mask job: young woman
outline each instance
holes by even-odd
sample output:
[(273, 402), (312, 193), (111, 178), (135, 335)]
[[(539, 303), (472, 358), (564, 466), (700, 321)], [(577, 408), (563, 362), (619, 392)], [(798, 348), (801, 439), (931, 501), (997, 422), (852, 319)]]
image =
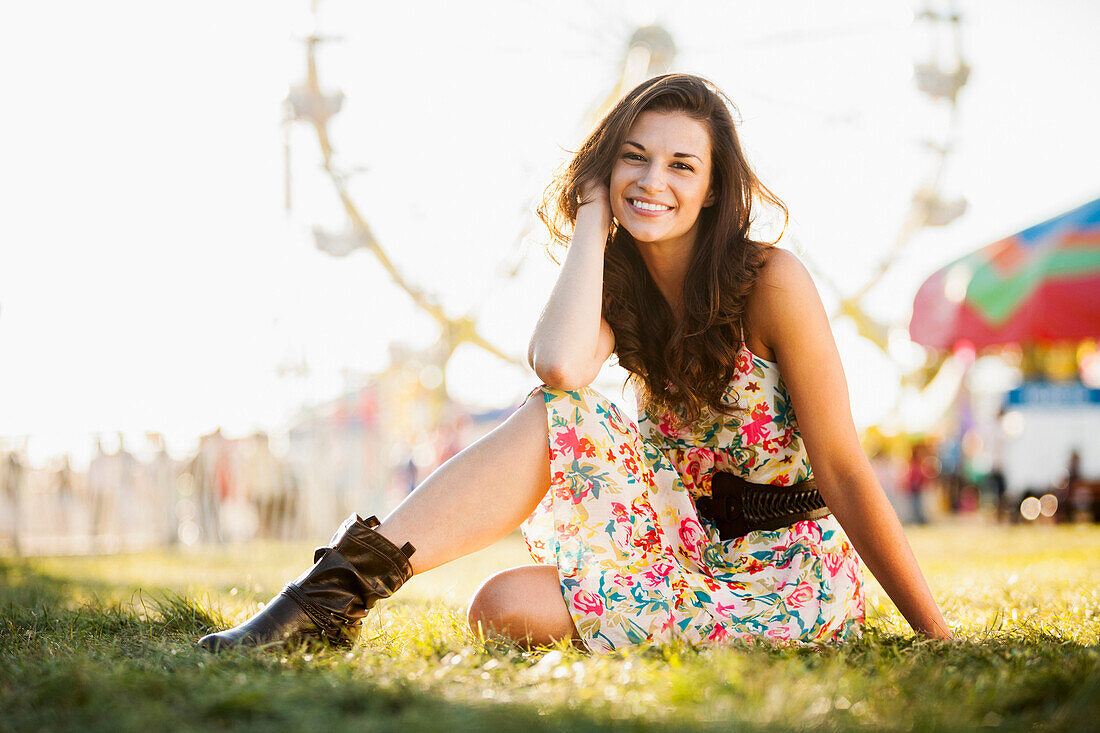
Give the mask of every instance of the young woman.
[[(842, 640), (857, 632), (864, 617), (861, 556), (916, 632), (931, 638), (951, 638), (891, 508), (862, 452), (852, 421), (845, 378), (823, 307), (807, 271), (792, 254), (749, 238), (753, 202), (786, 208), (748, 169), (725, 96), (699, 77), (673, 73), (646, 81), (623, 98), (591, 132), (539, 212), (569, 253), (530, 342), (529, 361), (543, 383), (504, 424), (433, 472), (383, 523), (350, 516), (308, 570), (245, 624), (200, 640), (210, 651), (315, 636), (347, 641), (375, 600), (389, 596), (409, 577), (494, 543), (521, 524), (535, 564), (506, 570), (486, 580), (470, 603), (469, 623), (531, 644), (568, 639), (591, 650), (605, 651), (649, 640), (718, 643), (729, 639)], [(631, 374), (639, 399), (639, 425), (624, 418), (612, 403), (587, 386), (613, 353)]]

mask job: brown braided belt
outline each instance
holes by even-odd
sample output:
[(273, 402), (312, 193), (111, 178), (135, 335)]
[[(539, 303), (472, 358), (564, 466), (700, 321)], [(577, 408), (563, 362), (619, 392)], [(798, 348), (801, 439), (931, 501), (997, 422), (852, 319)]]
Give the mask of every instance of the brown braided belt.
[(831, 513), (817, 489), (812, 478), (791, 486), (781, 486), (751, 483), (740, 477), (726, 472), (716, 472), (712, 478), (712, 494), (694, 500), (700, 516), (716, 521), (722, 541), (735, 539), (755, 530), (775, 530), (801, 521), (819, 519)]

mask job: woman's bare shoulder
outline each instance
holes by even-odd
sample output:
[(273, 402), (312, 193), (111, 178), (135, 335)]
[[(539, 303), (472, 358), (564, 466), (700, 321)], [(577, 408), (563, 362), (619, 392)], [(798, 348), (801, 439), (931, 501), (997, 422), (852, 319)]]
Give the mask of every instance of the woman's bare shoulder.
[(813, 301), (818, 299), (816, 288), (807, 268), (795, 254), (777, 247), (772, 247), (767, 250), (764, 263), (757, 273), (756, 280), (750, 292), (747, 308), (750, 319), (758, 320), (783, 315), (780, 311), (788, 311), (792, 308), (797, 309), (809, 296)]
[(770, 247), (766, 250), (764, 263), (758, 272), (755, 290), (759, 289), (765, 291), (784, 290), (790, 288), (798, 288), (812, 283), (808, 270), (799, 258), (793, 253), (788, 250), (777, 247)]
[(821, 308), (820, 301), (816, 288), (808, 270), (796, 255), (787, 250), (772, 246), (766, 252), (764, 264), (760, 269), (746, 305), (746, 314), (750, 329), (768, 352), (772, 351), (781, 334), (791, 321), (800, 319)]

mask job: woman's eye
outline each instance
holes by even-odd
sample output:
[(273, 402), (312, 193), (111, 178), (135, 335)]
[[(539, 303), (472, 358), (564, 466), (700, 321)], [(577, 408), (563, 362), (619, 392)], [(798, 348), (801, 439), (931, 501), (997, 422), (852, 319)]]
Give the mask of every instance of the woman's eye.
[(684, 170), (692, 172), (695, 170), (691, 166), (685, 163), (681, 162), (677, 162), (672, 165), (679, 166), (681, 170)]
[(644, 161), (644, 157), (637, 153), (629, 152), (622, 155), (623, 159), (627, 160), (638, 161)]

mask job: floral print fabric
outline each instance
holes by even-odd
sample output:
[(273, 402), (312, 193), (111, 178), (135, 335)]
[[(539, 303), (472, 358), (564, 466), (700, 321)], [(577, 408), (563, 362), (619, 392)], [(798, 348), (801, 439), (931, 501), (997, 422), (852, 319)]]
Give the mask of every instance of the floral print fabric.
[(698, 644), (761, 638), (782, 641), (842, 640), (859, 631), (864, 613), (861, 563), (840, 525), (831, 515), (772, 531), (753, 531), (740, 538), (723, 542), (713, 522), (699, 517), (693, 500), (709, 494), (714, 471), (734, 472), (753, 482), (790, 485), (812, 474), (788, 395), (775, 365), (741, 347), (735, 376), (724, 399), (745, 407), (744, 418), (714, 415), (686, 427), (671, 414), (655, 414), (640, 408), (638, 426), (625, 417), (609, 400), (590, 388), (569, 392), (541, 386), (531, 396), (542, 393), (547, 409), (551, 471), (550, 490), (521, 528), (534, 561), (557, 566), (564, 598), (578, 630), (590, 650), (604, 652), (647, 641), (663, 642), (678, 639)]

